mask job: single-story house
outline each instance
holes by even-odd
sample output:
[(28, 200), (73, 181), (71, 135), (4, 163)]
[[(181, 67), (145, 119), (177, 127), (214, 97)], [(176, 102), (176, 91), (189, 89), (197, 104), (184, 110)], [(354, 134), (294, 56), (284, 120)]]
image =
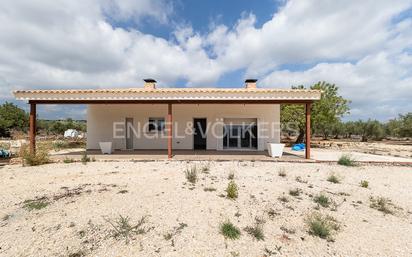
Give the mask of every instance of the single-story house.
[(106, 142), (111, 142), (114, 149), (124, 150), (147, 149), (167, 149), (169, 159), (173, 156), (172, 149), (178, 149), (232, 151), (253, 150), (262, 151), (267, 149), (267, 143), (280, 143), (280, 104), (301, 104), (306, 106), (307, 135), (306, 140), (306, 158), (310, 158), (310, 107), (312, 102), (320, 99), (322, 93), (317, 90), (260, 88), (256, 88), (256, 79), (246, 79), (244, 88), (156, 88), (156, 80), (146, 78), (144, 86), (140, 88), (114, 89), (33, 90), (20, 90), (13, 92), (17, 100), (27, 100), (30, 105), (30, 147), (35, 152), (36, 116), (36, 104), (87, 104), (87, 149), (99, 149), (99, 143)]

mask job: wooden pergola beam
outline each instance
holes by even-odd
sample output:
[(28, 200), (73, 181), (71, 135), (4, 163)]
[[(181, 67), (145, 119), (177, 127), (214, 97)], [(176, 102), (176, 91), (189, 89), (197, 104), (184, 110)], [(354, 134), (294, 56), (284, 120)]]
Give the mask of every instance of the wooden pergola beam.
[(172, 121), (173, 123), (172, 110), (172, 104), (169, 103), (168, 106), (167, 124), (168, 134), (168, 159), (171, 159), (173, 155), (172, 152), (172, 134), (173, 136), (172, 130), (173, 126)]

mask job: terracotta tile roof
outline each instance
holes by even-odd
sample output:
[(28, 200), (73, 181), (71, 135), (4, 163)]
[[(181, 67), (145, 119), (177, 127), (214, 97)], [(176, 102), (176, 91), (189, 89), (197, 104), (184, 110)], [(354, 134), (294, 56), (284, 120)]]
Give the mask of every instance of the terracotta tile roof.
[(17, 94), (23, 93), (28, 94), (63, 94), (102, 93), (163, 93), (167, 94), (176, 93), (278, 93), (301, 92), (316, 93), (321, 91), (316, 90), (300, 89), (290, 89), (268, 88), (206, 88), (160, 88), (156, 89), (134, 88), (119, 88), (117, 89), (72, 89), (64, 90), (66, 89), (58, 90), (17, 90), (12, 93)]

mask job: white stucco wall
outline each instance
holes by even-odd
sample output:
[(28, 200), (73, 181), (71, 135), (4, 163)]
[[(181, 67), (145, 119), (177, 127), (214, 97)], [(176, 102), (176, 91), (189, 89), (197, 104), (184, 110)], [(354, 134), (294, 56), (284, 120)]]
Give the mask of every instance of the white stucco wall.
[[(193, 118), (206, 118), (209, 126), (207, 133), (207, 149), (219, 150), (223, 148), (223, 142), (221, 138), (217, 138), (214, 134), (220, 137), (223, 133), (223, 119), (228, 118), (253, 118), (257, 119), (259, 133), (258, 140), (258, 150), (265, 150), (267, 142), (280, 142), (280, 105), (252, 104), (247, 105), (239, 104), (224, 104), (220, 105), (214, 104), (174, 104), (173, 109), (174, 136), (173, 143), (173, 149), (193, 149), (193, 135), (185, 135), (186, 123), (193, 123)], [(126, 117), (133, 118), (136, 131), (139, 136), (135, 137), (133, 143), (135, 149), (167, 149), (167, 139), (152, 134), (154, 138), (147, 138), (141, 134), (147, 131), (137, 131), (148, 121), (149, 117), (164, 117), (166, 120), (167, 112), (167, 105), (155, 104), (143, 104), (139, 105), (127, 104), (106, 105), (101, 104), (97, 105), (88, 105), (87, 112), (87, 149), (99, 149), (98, 142), (109, 141), (113, 142), (115, 149), (126, 149), (125, 138), (113, 139), (114, 122), (119, 123), (118, 128), (123, 128), (121, 124), (124, 124)]]

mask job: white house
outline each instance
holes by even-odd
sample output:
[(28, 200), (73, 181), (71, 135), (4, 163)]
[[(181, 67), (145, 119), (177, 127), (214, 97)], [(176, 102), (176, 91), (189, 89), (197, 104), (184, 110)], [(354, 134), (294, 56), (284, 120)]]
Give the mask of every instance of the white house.
[[(172, 158), (172, 149), (214, 150), (225, 151), (232, 151), (251, 150), (262, 151), (266, 149), (267, 143), (280, 143), (280, 104), (306, 104), (307, 123), (310, 127), (310, 104), (314, 101), (320, 99), (321, 92), (316, 90), (262, 88), (256, 88), (256, 80), (246, 80), (244, 88), (156, 88), (156, 81), (148, 78), (142, 88), (119, 89), (65, 90), (26, 90), (14, 92), (15, 97), (20, 100), (27, 100), (31, 106), (31, 145), (34, 152), (35, 142), (36, 104), (87, 104), (87, 149), (99, 149), (99, 142), (112, 142), (114, 149), (123, 150), (146, 149), (168, 149), (169, 158)], [(310, 143), (310, 132), (306, 140)]]

